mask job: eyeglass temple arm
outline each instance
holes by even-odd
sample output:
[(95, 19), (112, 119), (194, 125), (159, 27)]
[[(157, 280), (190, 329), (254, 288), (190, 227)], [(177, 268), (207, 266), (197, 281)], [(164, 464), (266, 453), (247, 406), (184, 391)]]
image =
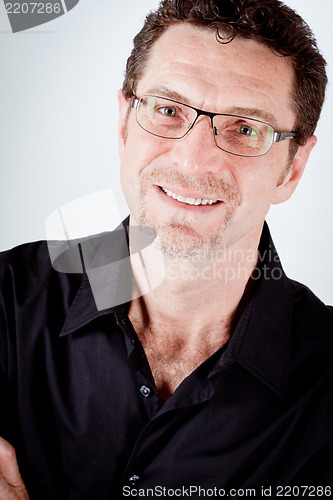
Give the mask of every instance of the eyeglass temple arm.
[(138, 105), (140, 100), (134, 96), (131, 99), (131, 106), (133, 109), (137, 109)]
[(275, 132), (273, 136), (273, 142), (281, 142), (285, 140), (290, 140), (294, 138), (298, 134), (289, 132), (281, 133)]

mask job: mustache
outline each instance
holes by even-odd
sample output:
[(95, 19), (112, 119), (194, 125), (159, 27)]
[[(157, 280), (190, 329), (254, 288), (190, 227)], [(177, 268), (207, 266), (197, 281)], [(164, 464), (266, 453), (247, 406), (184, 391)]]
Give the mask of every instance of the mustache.
[(141, 178), (143, 194), (144, 194), (151, 185), (155, 184), (163, 186), (167, 184), (176, 187), (182, 187), (210, 196), (215, 199), (221, 199), (224, 201), (232, 202), (236, 204), (240, 204), (240, 195), (238, 190), (230, 185), (223, 179), (210, 176), (203, 178), (198, 178), (186, 176), (174, 168), (162, 168), (155, 167), (151, 171), (143, 173)]

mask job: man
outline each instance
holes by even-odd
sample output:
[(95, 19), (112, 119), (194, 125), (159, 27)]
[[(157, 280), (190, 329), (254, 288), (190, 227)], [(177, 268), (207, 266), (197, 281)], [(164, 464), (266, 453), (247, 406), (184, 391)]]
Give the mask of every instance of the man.
[[(322, 304), (307, 288), (285, 277), (264, 220), (270, 205), (285, 202), (294, 192), (316, 140), (314, 133), (324, 98), (326, 82), (325, 63), (305, 22), (278, 0), (164, 0), (156, 13), (150, 13), (129, 57), (123, 90), (119, 94), (120, 117), (119, 134), (122, 186), (130, 208), (130, 219), (123, 224), (129, 237), (131, 279), (114, 263), (126, 260), (122, 250), (112, 257), (111, 275), (106, 273), (105, 249), (117, 246), (118, 237), (103, 235), (56, 252), (52, 270), (46, 243), (27, 245), (1, 255), (1, 386), (3, 405), (0, 420), (0, 489), (0, 498), (99, 499), (144, 496), (156, 497), (257, 496), (330, 497), (333, 479), (332, 370), (333, 309)], [(100, 269), (96, 290), (109, 283), (119, 299), (102, 307), (91, 286), (96, 268)], [(149, 234), (144, 261), (136, 257), (134, 235), (137, 227)], [(82, 259), (82, 273), (61, 273), (72, 258)], [(118, 293), (130, 284), (132, 295)], [(146, 287), (157, 276), (158, 286)], [(22, 479), (15, 462), (15, 448)]]

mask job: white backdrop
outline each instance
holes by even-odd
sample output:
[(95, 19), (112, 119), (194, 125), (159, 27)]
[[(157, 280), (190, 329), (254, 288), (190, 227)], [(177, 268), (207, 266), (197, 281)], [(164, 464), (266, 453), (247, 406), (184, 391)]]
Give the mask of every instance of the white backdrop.
[[(121, 194), (118, 176), (119, 163), (117, 149), (117, 114), (116, 91), (121, 86), (126, 60), (131, 48), (131, 40), (141, 26), (146, 13), (157, 6), (158, 0), (124, 0), (120, 2), (109, 0), (80, 0), (79, 4), (65, 15), (47, 24), (15, 34), (11, 32), (4, 5), (0, 3), (1, 90), (0, 95), (0, 154), (1, 168), (0, 199), (0, 251), (24, 242), (58, 236), (48, 230), (46, 234), (45, 222), (54, 211), (72, 202), (76, 216), (81, 213), (81, 221), (87, 219), (82, 214), (89, 195), (99, 202), (99, 207), (87, 223), (86, 232), (110, 228), (128, 213)], [(325, 107), (317, 132), (319, 140), (300, 185), (291, 200), (272, 209), (268, 217), (272, 233), (286, 271), (290, 277), (307, 284), (324, 302), (333, 303), (333, 267), (331, 261), (333, 243), (332, 216), (333, 211), (332, 182), (332, 107), (333, 92), (331, 83)], [(329, 64), (329, 77), (333, 82), (333, 54), (330, 36), (333, 5), (331, 0), (286, 0), (288, 4), (299, 12), (313, 29), (321, 49)], [(104, 220), (105, 208), (112, 212), (112, 217)]]

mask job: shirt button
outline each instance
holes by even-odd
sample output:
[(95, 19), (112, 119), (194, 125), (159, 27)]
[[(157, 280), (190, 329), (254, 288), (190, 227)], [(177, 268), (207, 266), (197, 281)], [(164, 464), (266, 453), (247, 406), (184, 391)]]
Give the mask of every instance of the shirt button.
[(136, 474), (132, 475), (129, 479), (129, 483), (134, 486), (139, 481), (140, 477), (137, 475)]
[(149, 397), (151, 393), (151, 389), (145, 385), (142, 385), (140, 388), (140, 390), (141, 394), (145, 397)]

